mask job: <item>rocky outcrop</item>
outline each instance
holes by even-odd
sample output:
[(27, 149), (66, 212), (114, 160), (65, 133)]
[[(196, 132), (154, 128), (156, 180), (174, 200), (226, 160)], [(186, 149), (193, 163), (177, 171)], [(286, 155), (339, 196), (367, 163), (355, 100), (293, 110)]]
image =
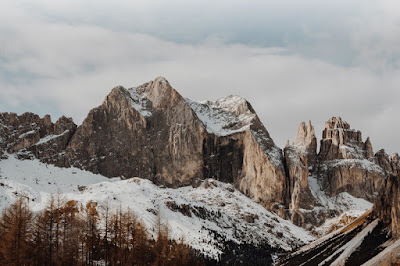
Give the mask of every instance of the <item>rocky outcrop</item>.
[(375, 199), (374, 206), (374, 215), (390, 227), (392, 236), (396, 238), (400, 236), (400, 175), (396, 175), (390, 174), (384, 181), (382, 186), (380, 190), (379, 196)]
[(207, 143), (203, 144), (204, 164), (204, 176), (234, 183), (241, 191), (266, 207), (270, 209), (284, 209), (288, 199), (288, 187), (283, 162), (282, 152), (273, 142), (268, 132), (262, 124), (251, 105), (244, 99), (238, 96), (229, 96), (214, 102), (199, 103), (187, 100), (189, 104), (207, 130), (208, 136)]
[(325, 128), (322, 135), (321, 148), (318, 155), (319, 165), (319, 177), (323, 185), (324, 190), (332, 196), (334, 196), (342, 192), (347, 192), (356, 197), (360, 197), (372, 201), (384, 177), (385, 173), (372, 156), (373, 152), (371, 143), (368, 137), (364, 144), (362, 140), (362, 135), (360, 131), (351, 129), (349, 124), (340, 118), (333, 117), (325, 123)]
[(390, 175), (391, 174), (396, 175), (400, 173), (399, 157), (398, 153), (395, 153), (389, 156), (385, 151), (386, 150), (382, 149), (375, 154), (375, 158), (378, 165), (382, 168), (386, 175)]
[(313, 167), (316, 162), (317, 158), (317, 139), (315, 133), (314, 127), (312, 125), (310, 120), (307, 125), (307, 127), (304, 121), (299, 125), (296, 136), (294, 140), (293, 145), (297, 147), (299, 149), (304, 153), (305, 153), (308, 161), (308, 165)]
[[(324, 161), (340, 159), (365, 159), (364, 143), (362, 141), (362, 133), (358, 130), (351, 129), (349, 124), (345, 121), (338, 117), (333, 117), (325, 122), (325, 127), (323, 131), (321, 143), (321, 147), (320, 152), (318, 156), (321, 161)], [(372, 148), (370, 141), (368, 145)]]
[(10, 153), (16, 153), (23, 158), (34, 156), (45, 162), (51, 161), (52, 159), (66, 148), (68, 143), (75, 131), (76, 127), (71, 118), (62, 117), (55, 123), (51, 123), (51, 118), (48, 114), (42, 118), (35, 114), (29, 113), (25, 113), (19, 116), (14, 113), (0, 113), (0, 151), (4, 154), (5, 152)]
[(286, 170), (289, 181), (289, 194), (290, 198), (289, 209), (290, 217), (291, 221), (297, 225), (302, 226), (305, 224), (305, 217), (299, 209), (310, 209), (315, 205), (315, 200), (311, 193), (308, 183), (309, 169), (314, 167), (316, 163), (317, 146), (317, 142), (313, 126), (309, 120), (308, 126), (303, 121), (299, 126), (293, 145), (287, 145), (284, 149), (284, 154)]
[(311, 209), (314, 205), (314, 199), (308, 186), (308, 177), (309, 173), (308, 168), (308, 160), (305, 154), (299, 149), (295, 146), (290, 145), (285, 147), (284, 152), (285, 159), (287, 172), (289, 179), (289, 189), (290, 201), (289, 206), (290, 220), (295, 224), (302, 227), (305, 223), (305, 218), (303, 214), (299, 209)]

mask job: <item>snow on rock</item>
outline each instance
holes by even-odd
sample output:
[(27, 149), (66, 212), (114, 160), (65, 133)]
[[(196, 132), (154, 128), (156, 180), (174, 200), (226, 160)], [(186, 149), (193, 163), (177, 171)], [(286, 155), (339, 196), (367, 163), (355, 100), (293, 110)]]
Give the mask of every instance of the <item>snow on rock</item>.
[(58, 135), (55, 135), (51, 134), (44, 137), (39, 140), (35, 145), (40, 145), (48, 142), (52, 140), (62, 136), (68, 133), (69, 131), (70, 130), (65, 130), (64, 132)]
[(145, 88), (141, 87), (135, 87), (128, 89), (126, 89), (121, 86), (120, 86), (118, 87), (117, 87), (126, 97), (130, 103), (133, 108), (137, 111), (144, 117), (148, 117), (152, 115), (151, 109), (149, 107), (149, 101), (146, 96)]
[(346, 192), (339, 193), (339, 194), (330, 198), (322, 189), (318, 179), (314, 176), (310, 175), (308, 179), (309, 185), (310, 190), (316, 201), (315, 207), (311, 210), (306, 210), (302, 209), (302, 212), (314, 212), (327, 213), (331, 210), (335, 212), (339, 212), (341, 214), (333, 218), (326, 219), (324, 223), (319, 227), (315, 228), (315, 232), (320, 235), (324, 235), (328, 233), (333, 227), (333, 226), (337, 227), (341, 225), (343, 226), (346, 224), (341, 224), (341, 221), (346, 217), (351, 217), (355, 219), (360, 216), (373, 207), (373, 203), (361, 198), (357, 198), (353, 196)]
[(243, 131), (249, 128), (256, 115), (248, 109), (246, 100), (239, 96), (227, 96), (229, 97), (222, 98), (214, 102), (210, 101), (202, 102), (198, 102), (187, 99), (186, 100), (189, 105), (204, 125), (209, 133), (212, 133), (219, 136), (224, 136)]
[(260, 123), (255, 112), (252, 109), (246, 99), (239, 96), (232, 96), (232, 95), (220, 99), (214, 102), (213, 101), (197, 102), (189, 99), (185, 99), (193, 111), (194, 111), (209, 133), (219, 136), (226, 136), (243, 131), (250, 130), (255, 139), (262, 149), (267, 155), (272, 164), (277, 167), (282, 167), (282, 150), (277, 147), (273, 142), (265, 128), (261, 127), (251, 128), (254, 123)]
[(232, 185), (209, 179), (205, 181), (198, 188), (184, 187), (176, 189), (158, 187), (148, 180), (134, 178), (127, 180), (122, 180), (118, 178), (111, 179), (73, 168), (59, 168), (41, 163), (37, 160), (19, 160), (12, 156), (7, 159), (0, 161), (0, 210), (14, 201), (18, 193), (24, 192), (29, 198), (32, 209), (36, 211), (43, 209), (51, 194), (60, 193), (70, 199), (77, 200), (83, 203), (92, 200), (99, 202), (100, 208), (105, 206), (108, 201), (112, 207), (118, 208), (119, 206), (131, 208), (151, 231), (155, 227), (156, 215), (160, 212), (161, 217), (169, 223), (171, 235), (174, 239), (184, 238), (185, 242), (206, 255), (216, 258), (220, 255), (224, 248), (221, 239), (238, 243), (267, 244), (277, 249), (290, 250), (315, 239), (305, 230), (300, 228), (268, 211), (235, 189)]
[(373, 162), (367, 159), (341, 159), (339, 160), (333, 160), (326, 162), (326, 165), (332, 167), (337, 167), (346, 166), (351, 168), (352, 167), (357, 167), (365, 170), (379, 173), (384, 174), (383, 170), (380, 166)]

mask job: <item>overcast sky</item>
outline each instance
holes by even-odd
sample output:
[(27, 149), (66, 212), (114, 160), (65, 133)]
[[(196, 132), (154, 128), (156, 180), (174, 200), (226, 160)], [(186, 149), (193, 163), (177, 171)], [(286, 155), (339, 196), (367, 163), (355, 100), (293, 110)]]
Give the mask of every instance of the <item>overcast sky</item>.
[(94, 0), (90, 1), (74, 0), (62, 1), (58, 0), (12, 1), (2, 0), (0, 4), (0, 112), (11, 111), (19, 113), (30, 111), (43, 115), (49, 113), (54, 120), (61, 115), (71, 116), (79, 125), (90, 109), (100, 104), (113, 87), (120, 85), (127, 87), (136, 86), (162, 75), (184, 96), (196, 100), (213, 100), (231, 94), (243, 96), (250, 101), (278, 146), (283, 147), (287, 139), (293, 141), (299, 122), (312, 120), (319, 140), (325, 120), (332, 116), (340, 116), (349, 122), (351, 126), (363, 132), (363, 139), (370, 135), (374, 151), (384, 147), (387, 152), (400, 152), (399, 134), (400, 92), (400, 2), (396, 0), (326, 0), (281, 0), (277, 1), (235, 0), (223, 1), (151, 0)]

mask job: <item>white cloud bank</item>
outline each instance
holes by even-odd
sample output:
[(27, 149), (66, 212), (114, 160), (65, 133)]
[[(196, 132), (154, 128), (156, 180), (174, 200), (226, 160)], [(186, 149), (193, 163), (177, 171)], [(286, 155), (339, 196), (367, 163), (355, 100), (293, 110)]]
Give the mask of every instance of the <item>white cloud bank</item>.
[[(400, 72), (393, 63), (388, 65), (387, 59), (394, 58), (389, 52), (396, 53), (397, 41), (389, 32), (377, 33), (371, 37), (383, 34), (385, 41), (375, 43), (360, 25), (368, 23), (377, 24), (377, 19), (365, 21), (359, 18), (354, 31), (354, 48), (362, 50), (358, 61), (367, 63), (350, 67), (334, 65), (319, 59), (311, 59), (286, 48), (262, 48), (236, 44), (229, 44), (216, 37), (209, 37), (196, 44), (186, 44), (163, 40), (149, 35), (115, 30), (88, 23), (73, 24), (50, 20), (18, 5), (7, 5), (6, 9), (2, 8), (0, 12), (0, 111), (34, 111), (42, 115), (46, 113), (69, 115), (80, 123), (90, 109), (100, 104), (113, 86), (120, 85), (128, 87), (136, 86), (162, 75), (184, 96), (196, 100), (214, 99), (231, 94), (237, 94), (249, 99), (277, 144), (282, 147), (287, 139), (293, 140), (298, 124), (305, 120), (313, 120), (319, 138), (325, 120), (332, 116), (341, 116), (355, 128), (363, 130), (364, 138), (370, 136), (375, 150), (382, 147), (391, 152), (400, 151), (400, 144), (397, 140), (400, 134), (399, 116), (400, 112), (399, 97)], [(388, 55), (386, 61), (377, 69), (382, 53)], [(391, 32), (400, 33), (398, 26), (392, 26)], [(391, 27), (395, 15), (387, 23)], [(376, 17), (383, 16), (380, 12)], [(377, 52), (371, 56), (371, 51)]]

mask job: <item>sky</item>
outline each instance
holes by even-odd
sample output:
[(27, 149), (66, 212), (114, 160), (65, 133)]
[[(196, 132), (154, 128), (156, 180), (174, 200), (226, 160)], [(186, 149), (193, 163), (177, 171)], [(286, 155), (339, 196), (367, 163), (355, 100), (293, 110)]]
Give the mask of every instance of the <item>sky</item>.
[(264, 0), (194, 1), (184, 0), (67, 0), (12, 0), (2, 0), (0, 4), (0, 112), (33, 112), (40, 115), (51, 114), (53, 121), (63, 114), (80, 124), (91, 109), (101, 104), (107, 94), (116, 86), (134, 87), (160, 76), (165, 77), (175, 89), (185, 97), (195, 100), (214, 100), (229, 95), (240, 95), (251, 103), (277, 145), (283, 147), (287, 140), (293, 141), (298, 125), (303, 121), (311, 120), (316, 129), (317, 139), (321, 138), (324, 122), (333, 116), (340, 116), (354, 128), (362, 131), (364, 140), (369, 135), (375, 152), (383, 147), (388, 153), (400, 152), (400, 126), (399, 122), (400, 106), (400, 2), (393, 0), (296, 0)]

